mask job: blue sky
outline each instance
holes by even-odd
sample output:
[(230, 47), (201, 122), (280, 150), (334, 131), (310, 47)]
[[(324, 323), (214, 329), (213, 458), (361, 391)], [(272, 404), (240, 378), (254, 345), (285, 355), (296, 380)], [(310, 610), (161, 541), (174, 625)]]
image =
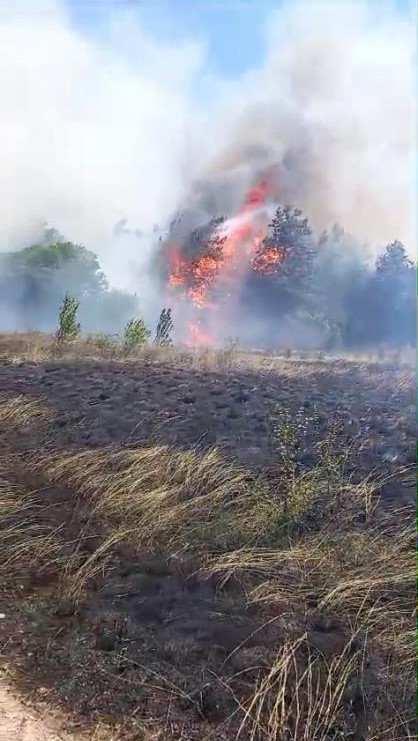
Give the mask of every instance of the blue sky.
[[(155, 38), (170, 43), (187, 39), (202, 39), (207, 43), (208, 55), (208, 63), (212, 72), (220, 72), (224, 77), (237, 75), (255, 66), (262, 59), (264, 43), (264, 29), (271, 12), (280, 7), (281, 0), (65, 0), (69, 7), (75, 25), (91, 30), (97, 29), (106, 14), (106, 9), (128, 8), (135, 9), (141, 21), (141, 26)], [(393, 3), (401, 13), (406, 13), (416, 0), (368, 0), (374, 9)]]
[(128, 7), (137, 10), (142, 25), (152, 36), (172, 44), (178, 40), (203, 39), (207, 44), (209, 65), (215, 71), (220, 71), (223, 76), (236, 75), (254, 66), (263, 56), (263, 40), (264, 26), (271, 11), (279, 6), (281, 0), (108, 0), (67, 0), (75, 23), (84, 27), (95, 28), (104, 14), (104, 7), (120, 8)]

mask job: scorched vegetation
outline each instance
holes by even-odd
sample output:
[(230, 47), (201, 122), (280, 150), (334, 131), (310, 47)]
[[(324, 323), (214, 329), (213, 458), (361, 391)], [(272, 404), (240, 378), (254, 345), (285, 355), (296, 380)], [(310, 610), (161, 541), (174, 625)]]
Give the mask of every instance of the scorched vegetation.
[(233, 346), (226, 351), (191, 351), (161, 344), (141, 344), (127, 356), (122, 346), (81, 338), (60, 344), (45, 335), (1, 337), (0, 486), (1, 637), (5, 676), (31, 697), (59, 707), (91, 739), (130, 739), (302, 741), (349, 739), (376, 741), (415, 738), (414, 598), (415, 594), (413, 503), (414, 487), (414, 380), (409, 366), (389, 359), (300, 360), (246, 353)]

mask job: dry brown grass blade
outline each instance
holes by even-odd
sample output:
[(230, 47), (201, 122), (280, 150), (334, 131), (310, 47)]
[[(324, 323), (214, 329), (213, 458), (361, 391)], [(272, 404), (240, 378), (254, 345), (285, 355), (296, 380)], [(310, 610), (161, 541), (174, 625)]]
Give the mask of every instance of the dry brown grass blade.
[(51, 413), (47, 406), (39, 399), (27, 397), (23, 394), (11, 397), (2, 393), (0, 396), (0, 424), (10, 424), (21, 427), (47, 421), (51, 418)]

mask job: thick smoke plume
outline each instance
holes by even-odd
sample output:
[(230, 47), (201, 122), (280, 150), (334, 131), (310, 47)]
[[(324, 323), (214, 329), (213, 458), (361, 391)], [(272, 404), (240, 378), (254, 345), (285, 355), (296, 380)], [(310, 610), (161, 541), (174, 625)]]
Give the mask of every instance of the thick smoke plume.
[[(286, 5), (269, 20), (265, 60), (261, 67), (244, 76), (237, 90), (233, 84), (223, 90), (222, 113), (216, 123), (208, 163), (202, 175), (202, 187), (207, 193), (220, 187), (218, 181), (228, 183), (230, 195), (234, 193), (231, 183), (236, 182), (235, 196), (239, 201), (256, 169), (275, 162), (280, 163), (283, 195), (302, 209), (318, 231), (338, 221), (353, 235), (376, 245), (398, 238), (414, 251), (416, 109), (415, 100), (415, 26), (411, 19), (401, 19), (390, 2), (374, 3), (372, 9), (364, 3), (293, 2)], [(209, 188), (206, 178), (213, 178), (214, 188)], [(234, 209), (236, 201), (225, 204)]]
[[(220, 214), (233, 215), (254, 182), (269, 166), (278, 166), (280, 197), (302, 209), (317, 233), (337, 222), (375, 250), (394, 239), (401, 239), (413, 255), (415, 242), (415, 20), (413, 12), (401, 14), (390, 0), (378, 3), (287, 2), (265, 20), (265, 56), (257, 67), (230, 81), (206, 75), (204, 39), (170, 47), (144, 34), (140, 15), (121, 4), (104, 6), (100, 34), (81, 30), (72, 24), (65, 3), (46, 0), (38, 3), (16, 2), (0, 5), (0, 250), (17, 248), (34, 240), (39, 224), (46, 220), (69, 238), (95, 250), (112, 285), (137, 291), (147, 305), (162, 304), (150, 268), (155, 248), (154, 224), (164, 229), (178, 209), (186, 210), (193, 228)], [(114, 230), (122, 218), (132, 229)]]

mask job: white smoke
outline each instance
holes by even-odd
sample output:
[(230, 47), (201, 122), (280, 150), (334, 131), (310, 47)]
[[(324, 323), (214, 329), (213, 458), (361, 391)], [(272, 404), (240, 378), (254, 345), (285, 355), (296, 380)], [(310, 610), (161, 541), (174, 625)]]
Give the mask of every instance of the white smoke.
[(283, 186), (318, 231), (337, 221), (354, 235), (377, 246), (397, 238), (402, 240), (412, 255), (415, 251), (416, 175), (416, 27), (413, 16), (402, 17), (391, 2), (374, 3), (372, 7), (362, 2), (296, 2), (287, 4), (270, 19), (265, 59), (261, 68), (246, 75), (238, 90), (229, 88), (224, 96), (223, 111), (214, 139), (225, 146), (214, 145), (208, 173), (229, 172), (250, 163), (249, 153), (260, 152), (259, 161), (267, 160), (281, 162)]
[(155, 45), (143, 36), (140, 28), (127, 13), (110, 18), (106, 37), (99, 40), (87, 37), (72, 27), (64, 4), (50, 2), (28, 3), (19, 1), (8, 6), (0, 5), (0, 242), (2, 250), (19, 246), (27, 241), (39, 223), (46, 220), (69, 238), (83, 243), (97, 251), (113, 282), (128, 285), (134, 259), (141, 267), (143, 242), (129, 239), (115, 240), (112, 234), (115, 223), (124, 217), (135, 227), (148, 234), (156, 222), (167, 219), (175, 207), (185, 185), (183, 156), (188, 127), (192, 125), (193, 112), (190, 88), (199, 66), (200, 50), (196, 43), (170, 49)]
[[(399, 237), (413, 254), (415, 237), (415, 25), (412, 15), (402, 18), (389, 0), (374, 4), (371, 12), (365, 3), (288, 2), (267, 20), (265, 57), (259, 67), (232, 81), (213, 80), (204, 87), (204, 44), (193, 41), (170, 47), (146, 36), (137, 17), (122, 8), (110, 14), (99, 37), (72, 25), (64, 3), (45, 0), (34, 3), (17, 1), (0, 4), (0, 250), (26, 244), (38, 223), (46, 220), (67, 236), (95, 250), (112, 283), (141, 292), (140, 274), (144, 274), (152, 245), (152, 225), (164, 224), (179, 204), (192, 200), (195, 180), (227, 182), (231, 192), (241, 192), (260, 163), (281, 162), (286, 186), (318, 231), (337, 221), (354, 234), (379, 245)], [(114, 238), (113, 226), (122, 217), (144, 237)], [(204, 90), (211, 90), (211, 100), (202, 100)]]

